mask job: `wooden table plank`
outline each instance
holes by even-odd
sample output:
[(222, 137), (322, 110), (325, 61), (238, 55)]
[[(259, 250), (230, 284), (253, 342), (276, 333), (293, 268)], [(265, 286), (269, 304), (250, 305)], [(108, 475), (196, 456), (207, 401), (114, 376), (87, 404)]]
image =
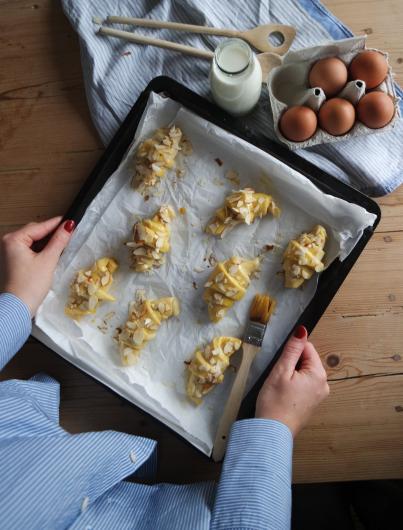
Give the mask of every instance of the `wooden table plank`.
[[(403, 187), (392, 194), (378, 200), (384, 214), (379, 229), (314, 331), (313, 338), (320, 351), (331, 381), (331, 395), (296, 442), (294, 479), (299, 482), (374, 478), (402, 477), (403, 434), (402, 413), (403, 331), (402, 327), (403, 291), (401, 276), (403, 229)], [(20, 0), (0, 1), (0, 177), (0, 234), (34, 219), (42, 219), (65, 210), (102, 151), (102, 146), (91, 123), (84, 92), (77, 39), (63, 15), (59, 3), (48, 0), (37, 0), (35, 4)], [(60, 381), (62, 390), (61, 423), (70, 432), (106, 429), (115, 429), (157, 438), (160, 442), (159, 480), (186, 482), (217, 477), (220, 468), (206, 459), (169, 431), (67, 363), (32, 339), (1, 374), (1, 378), (16, 377), (25, 378), (44, 369)], [(400, 0), (371, 1), (365, 0), (327, 0), (326, 4), (356, 32), (368, 34), (368, 45), (388, 50), (398, 82), (403, 83), (403, 16)]]
[(403, 456), (402, 445), (403, 421), (403, 375), (376, 377), (363, 377), (330, 383), (331, 392), (329, 398), (322, 403), (309, 425), (297, 438), (295, 444), (293, 481), (298, 482), (313, 482), (374, 479), (403, 478)]

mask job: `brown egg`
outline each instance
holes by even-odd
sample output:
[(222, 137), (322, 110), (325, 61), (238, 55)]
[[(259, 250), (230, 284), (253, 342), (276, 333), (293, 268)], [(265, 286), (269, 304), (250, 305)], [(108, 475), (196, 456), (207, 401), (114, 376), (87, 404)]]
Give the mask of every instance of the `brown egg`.
[(374, 91), (363, 96), (359, 102), (357, 108), (357, 115), (359, 120), (365, 125), (370, 128), (375, 129), (381, 128), (387, 125), (393, 118), (395, 111), (394, 103), (391, 97), (384, 92)]
[(384, 81), (388, 72), (388, 65), (385, 56), (376, 51), (367, 50), (357, 54), (350, 64), (349, 69), (350, 76), (354, 80), (359, 79), (364, 81), (368, 89), (374, 88)]
[(332, 97), (339, 93), (343, 88), (347, 82), (348, 74), (347, 68), (341, 59), (334, 57), (318, 60), (312, 67), (309, 73), (309, 83), (310, 87), (319, 87), (323, 89), (327, 97)]
[(333, 98), (326, 101), (319, 110), (319, 126), (333, 136), (338, 136), (346, 134), (353, 126), (355, 122), (355, 107), (348, 101), (341, 98)]
[(295, 142), (301, 142), (306, 140), (311, 137), (315, 133), (317, 126), (317, 118), (315, 112), (307, 106), (294, 106), (287, 109), (281, 116), (279, 124), (280, 130), (284, 137)]

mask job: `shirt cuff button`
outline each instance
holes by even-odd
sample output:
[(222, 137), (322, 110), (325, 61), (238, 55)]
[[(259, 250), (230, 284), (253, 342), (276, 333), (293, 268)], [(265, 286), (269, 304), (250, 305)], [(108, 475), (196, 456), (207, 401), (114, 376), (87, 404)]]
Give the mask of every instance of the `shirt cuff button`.
[(132, 450), (129, 455), (130, 457), (131, 462), (133, 463), (137, 462), (135, 461), (137, 460), (135, 451)]

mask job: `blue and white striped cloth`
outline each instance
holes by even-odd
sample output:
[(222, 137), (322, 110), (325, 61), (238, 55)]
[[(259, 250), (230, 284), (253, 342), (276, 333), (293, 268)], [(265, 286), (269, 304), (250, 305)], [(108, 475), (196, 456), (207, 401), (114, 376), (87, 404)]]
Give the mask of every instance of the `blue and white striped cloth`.
[[(203, 483), (187, 485), (159, 484), (147, 485), (124, 481), (129, 476), (136, 478), (147, 476), (155, 470), (156, 442), (149, 439), (112, 431), (86, 433), (70, 435), (59, 424), (59, 383), (47, 375), (38, 375), (27, 381), (9, 380), (0, 383), (0, 530), (57, 530), (61, 529), (90, 530), (287, 530), (290, 525), (291, 501), (292, 435), (286, 426), (275, 420), (254, 419), (238, 421), (233, 426), (219, 484)], [(11, 294), (0, 294), (0, 370), (29, 336), (31, 326), (30, 312), (23, 302)]]
[[(103, 142), (107, 144), (148, 82), (158, 75), (168, 75), (209, 98), (208, 76), (209, 66), (208, 61), (153, 47), (146, 47), (96, 35), (97, 26), (92, 21), (94, 15), (102, 19), (111, 14), (126, 16), (144, 17), (220, 27), (233, 27), (239, 29), (247, 29), (263, 23), (283, 23), (295, 26), (298, 32), (291, 49), (310, 46), (331, 39), (340, 39), (352, 36), (351, 31), (338, 20), (317, 0), (202, 0), (139, 0), (135, 2), (128, 0), (62, 0), (64, 10), (80, 37), (82, 63), (87, 96), (92, 117)], [(403, 182), (403, 120), (399, 120), (393, 132), (374, 134), (343, 142), (320, 145), (296, 152), (318, 166), (369, 195), (378, 196), (389, 193)], [(138, 32), (199, 47), (213, 50), (219, 41), (217, 37), (164, 30), (148, 30), (141, 27)], [(260, 103), (255, 112), (245, 120), (248, 125), (272, 138), (276, 138), (274, 134), (268, 95), (263, 91)], [(401, 89), (397, 87), (398, 96), (403, 96)]]

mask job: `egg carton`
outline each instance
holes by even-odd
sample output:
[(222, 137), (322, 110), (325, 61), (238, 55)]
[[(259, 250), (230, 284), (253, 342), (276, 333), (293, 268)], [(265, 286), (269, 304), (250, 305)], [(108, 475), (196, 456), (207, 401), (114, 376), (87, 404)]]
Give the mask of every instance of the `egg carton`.
[[(385, 132), (393, 128), (400, 115), (398, 103), (399, 99), (396, 94), (391, 67), (388, 61), (388, 73), (386, 79), (375, 89), (389, 94), (393, 99), (395, 107), (395, 113), (390, 123), (380, 129), (372, 129), (357, 121), (349, 132), (341, 136), (334, 136), (319, 128), (311, 138), (302, 142), (293, 142), (284, 137), (279, 128), (279, 121), (282, 114), (287, 108), (296, 105), (305, 105), (317, 112), (325, 101), (326, 97), (322, 89), (317, 87), (309, 88), (308, 79), (309, 72), (314, 63), (320, 59), (337, 56), (348, 66), (354, 57), (363, 50), (369, 49), (380, 52), (388, 60), (388, 55), (382, 51), (371, 48), (366, 48), (366, 36), (361, 36), (335, 41), (331, 41), (312, 47), (289, 52), (282, 58), (282, 64), (271, 70), (267, 80), (267, 84), (273, 115), (275, 131), (279, 139), (291, 149), (304, 148), (320, 144), (344, 141), (354, 137)], [(337, 97), (343, 97), (355, 105), (365, 93), (365, 82), (361, 80), (349, 81)]]

